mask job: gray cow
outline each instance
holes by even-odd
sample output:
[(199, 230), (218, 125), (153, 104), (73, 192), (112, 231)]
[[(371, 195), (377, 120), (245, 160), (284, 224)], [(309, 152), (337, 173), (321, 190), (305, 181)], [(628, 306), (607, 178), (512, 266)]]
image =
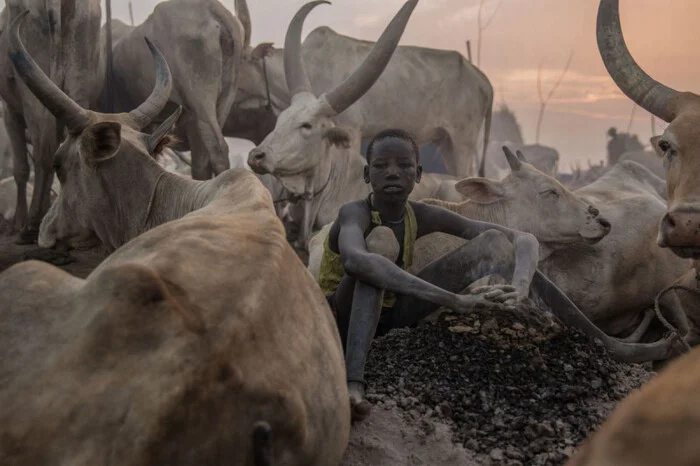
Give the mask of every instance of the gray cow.
[[(144, 23), (131, 30), (118, 26), (114, 28), (120, 37), (113, 45), (114, 63), (114, 93), (116, 111), (129, 111), (141, 102), (149, 93), (154, 81), (154, 75), (149, 66), (150, 56), (143, 40), (147, 36), (163, 50), (174, 75), (174, 91), (170, 104), (157, 121), (161, 121), (177, 105), (183, 106), (183, 115), (176, 134), (183, 143), (181, 149), (192, 151), (192, 176), (196, 179), (206, 179), (229, 168), (228, 149), (221, 130), (232, 106), (236, 94), (238, 70), (243, 53), (244, 32), (241, 23), (218, 0), (170, 0), (158, 4)], [(103, 96), (102, 108), (108, 98)]]
[[(398, 46), (389, 63), (373, 85), (346, 101), (334, 101), (331, 111), (310, 113), (293, 97), (299, 89), (290, 89), (284, 62), (287, 56), (298, 70), (302, 59), (310, 89), (315, 94), (338, 95), (332, 91), (358, 69), (370, 52), (375, 43), (341, 35), (327, 27), (319, 27), (310, 32), (300, 47), (300, 37), (290, 50), (285, 43), (285, 50), (275, 50), (268, 44), (262, 44), (247, 53), (242, 68), (237, 102), (225, 127), (226, 135), (249, 138), (257, 143), (271, 131), (277, 116), (284, 112), (284, 120), (298, 125), (278, 123), (273, 136), (276, 140), (289, 140), (289, 146), (283, 149), (269, 140), (251, 155), (250, 165), (280, 176), (311, 170), (319, 163), (319, 157), (311, 146), (304, 144), (306, 129), (300, 127), (301, 123), (311, 123), (311, 140), (316, 140), (330, 121), (349, 130), (355, 145), (390, 127), (402, 128), (414, 134), (420, 144), (434, 142), (442, 155), (449, 174), (463, 176), (475, 173), (477, 154), (482, 128), (484, 150), (488, 139), (493, 99), (493, 89), (487, 77), (457, 52), (410, 46)], [(250, 38), (250, 17), (244, 0), (236, 0), (237, 14), (246, 28), (246, 37)]]

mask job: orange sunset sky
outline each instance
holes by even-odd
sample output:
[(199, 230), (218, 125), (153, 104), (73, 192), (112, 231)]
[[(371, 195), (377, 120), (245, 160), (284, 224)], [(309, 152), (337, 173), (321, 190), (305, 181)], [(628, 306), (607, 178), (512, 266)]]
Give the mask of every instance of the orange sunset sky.
[[(495, 91), (495, 108), (505, 101), (517, 115), (526, 142), (534, 142), (536, 121), (539, 108), (536, 83), (538, 65), (542, 62), (543, 89), (546, 95), (559, 74), (572, 50), (574, 54), (569, 71), (548, 106), (541, 132), (540, 143), (555, 147), (561, 154), (560, 171), (567, 172), (573, 160), (598, 162), (604, 158), (607, 127), (614, 126), (626, 131), (633, 105), (617, 88), (608, 76), (597, 51), (595, 33), (598, 0), (484, 0), (483, 17), (485, 22), (496, 9), (494, 18), (483, 34), (480, 66), (490, 79)], [(697, 46), (696, 20), (700, 17), (700, 2), (696, 0), (620, 0), (622, 26), (628, 46), (639, 64), (654, 78), (678, 90), (700, 92), (700, 50)], [(402, 39), (402, 44), (457, 50), (466, 56), (465, 40), (471, 39), (473, 58), (476, 62), (477, 18), (480, 0), (420, 0)], [(306, 23), (304, 35), (319, 25), (328, 25), (340, 33), (368, 40), (376, 40), (389, 20), (403, 4), (403, 0), (335, 0), (331, 6), (321, 6), (312, 12)], [(304, 0), (248, 0), (253, 24), (252, 44), (270, 40), (282, 48), (287, 23)], [(630, 129), (646, 144), (651, 133), (650, 115), (638, 107)], [(158, 0), (133, 0), (134, 23), (139, 24), (149, 15)], [(129, 23), (128, 0), (112, 0), (113, 16)], [(666, 124), (656, 119), (656, 134), (663, 130)], [(233, 11), (234, 0), (222, 0), (223, 4)]]

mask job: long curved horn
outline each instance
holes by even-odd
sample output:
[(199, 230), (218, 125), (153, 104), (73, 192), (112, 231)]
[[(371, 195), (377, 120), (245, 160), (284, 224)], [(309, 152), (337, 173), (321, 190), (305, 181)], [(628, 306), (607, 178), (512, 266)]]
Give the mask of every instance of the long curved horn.
[(247, 50), (250, 45), (252, 30), (250, 15), (246, 0), (235, 0), (234, 7), (237, 18), (239, 19), (244, 28), (245, 33), (244, 40), (244, 45), (243, 49)]
[(58, 119), (64, 122), (70, 132), (80, 132), (86, 127), (90, 119), (91, 112), (83, 108), (62, 91), (39, 67), (27, 51), (19, 35), (19, 28), (30, 12), (26, 10), (14, 19), (10, 27), (10, 39), (9, 56), (16, 70), (20, 77), (40, 102)]
[(619, 0), (601, 0), (598, 11), (597, 22), (597, 42), (599, 51), (608, 72), (620, 89), (633, 101), (651, 113), (667, 122), (672, 121), (676, 116), (674, 111), (670, 109), (668, 103), (680, 93), (656, 81), (645, 73), (632, 57), (627, 47), (622, 34), (619, 15)]
[(522, 164), (521, 160), (506, 146), (503, 146), (502, 148), (508, 163), (512, 171), (517, 171), (521, 168)]
[(284, 48), (284, 68), (288, 90), (292, 98), (298, 94), (303, 93), (313, 93), (312, 88), (304, 67), (301, 49), (301, 36), (303, 24), (310, 11), (320, 4), (330, 4), (330, 2), (325, 0), (318, 0), (307, 3), (300, 8), (291, 21), (286, 34)]
[(360, 67), (342, 83), (331, 91), (325, 94), (325, 99), (334, 112), (338, 114), (342, 112), (363, 96), (379, 78), (389, 62), (399, 42), (412, 13), (419, 0), (408, 0), (395, 16), (372, 48)]
[(145, 36), (145, 40), (150, 50), (154, 60), (156, 68), (154, 89), (148, 98), (138, 107), (129, 113), (138, 127), (138, 129), (142, 129), (149, 125), (156, 116), (163, 110), (169, 99), (172, 87), (172, 79), (168, 64), (159, 49)]

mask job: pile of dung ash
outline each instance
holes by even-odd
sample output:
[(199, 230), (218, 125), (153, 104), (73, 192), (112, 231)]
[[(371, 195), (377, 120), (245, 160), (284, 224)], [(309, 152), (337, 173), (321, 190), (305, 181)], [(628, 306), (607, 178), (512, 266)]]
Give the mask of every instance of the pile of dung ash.
[(434, 322), (426, 322), (414, 329), (397, 329), (374, 341), (367, 364), (368, 399), (375, 404), (375, 410), (401, 408), (407, 416), (420, 423), (427, 423), (436, 417), (453, 425), (454, 439), (476, 454), (485, 465), (561, 465), (588, 434), (598, 426), (620, 400), (647, 380), (652, 375), (640, 365), (618, 363), (612, 360), (600, 343), (592, 341), (576, 330), (565, 329), (548, 315), (530, 306), (523, 306), (515, 311), (464, 316), (444, 313)]

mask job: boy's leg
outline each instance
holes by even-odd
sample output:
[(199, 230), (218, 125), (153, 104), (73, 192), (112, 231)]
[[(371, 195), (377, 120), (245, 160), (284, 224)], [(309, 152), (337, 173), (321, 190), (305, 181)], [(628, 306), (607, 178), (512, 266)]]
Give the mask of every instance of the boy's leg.
[[(336, 293), (337, 316), (339, 329), (345, 350), (348, 387), (350, 395), (352, 415), (354, 420), (364, 419), (369, 413), (370, 405), (365, 399), (365, 391), (364, 372), (366, 360), (381, 314), (384, 290), (346, 276), (342, 281)], [(395, 263), (398, 256), (399, 247), (393, 232), (388, 228), (379, 226), (373, 229), (366, 239), (367, 247), (370, 252), (380, 254)], [(350, 285), (354, 285), (352, 296), (348, 296)]]
[[(459, 293), (476, 280), (488, 275), (497, 274), (509, 281), (512, 277), (515, 261), (513, 245), (504, 234), (496, 230), (487, 230), (466, 244), (429, 264), (417, 273), (418, 277), (453, 293)], [(394, 328), (410, 326), (434, 312), (440, 306), (436, 304), (403, 294), (398, 299), (391, 313), (390, 327)]]

